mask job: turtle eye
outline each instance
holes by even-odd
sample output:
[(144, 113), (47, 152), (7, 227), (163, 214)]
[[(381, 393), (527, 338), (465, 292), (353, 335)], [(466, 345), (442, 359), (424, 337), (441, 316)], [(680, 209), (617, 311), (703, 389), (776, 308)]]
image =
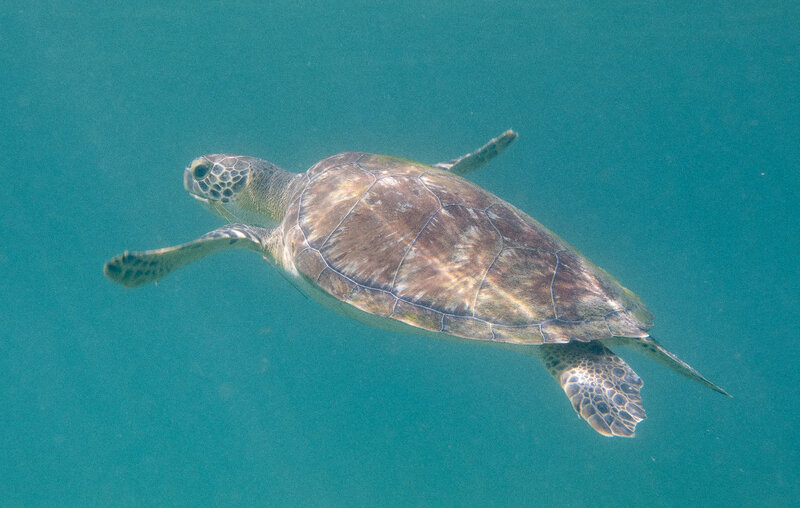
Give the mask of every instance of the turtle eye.
[(205, 164), (199, 164), (192, 169), (192, 173), (193, 177), (197, 180), (201, 180), (207, 175), (209, 171), (209, 167)]

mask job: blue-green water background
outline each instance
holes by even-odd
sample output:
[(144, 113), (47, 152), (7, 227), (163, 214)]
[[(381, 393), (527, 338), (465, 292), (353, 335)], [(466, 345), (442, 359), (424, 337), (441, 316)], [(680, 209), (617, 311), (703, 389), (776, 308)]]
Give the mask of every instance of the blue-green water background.
[[(109, 7), (103, 2), (32, 2), (0, 6), (0, 170), (0, 320), (0, 505), (213, 504), (336, 505), (787, 505), (798, 500), (798, 333), (800, 153), (800, 3), (766, 2), (470, 2), (405, 2), (383, 7), (371, 2), (134, 2), (136, 7)], [(102, 277), (102, 262), (125, 249), (153, 248), (187, 241), (221, 224), (184, 193), (181, 170), (198, 154), (225, 151), (264, 157), (295, 172), (332, 153), (356, 149), (434, 162), (464, 153), (511, 126), (521, 134), (515, 146), (471, 179), (533, 215), (642, 296), (657, 317), (653, 335), (735, 396), (727, 400), (630, 351), (622, 353), (644, 380), (647, 417), (634, 440), (601, 438), (578, 419), (558, 386), (533, 358), (500, 349), (376, 331), (328, 312), (298, 293), (257, 255), (232, 251), (201, 261), (152, 286), (126, 291)]]

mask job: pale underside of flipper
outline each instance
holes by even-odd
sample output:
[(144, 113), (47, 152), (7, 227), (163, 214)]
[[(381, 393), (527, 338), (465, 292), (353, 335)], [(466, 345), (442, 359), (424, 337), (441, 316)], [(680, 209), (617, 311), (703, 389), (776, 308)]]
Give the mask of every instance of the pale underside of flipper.
[(498, 155), (511, 145), (518, 137), (517, 133), (512, 130), (508, 130), (499, 136), (492, 139), (484, 145), (475, 151), (449, 161), (434, 164), (433, 167), (454, 173), (458, 175), (463, 175), (476, 170), (484, 166), (492, 159)]
[(233, 248), (244, 248), (265, 253), (266, 240), (272, 230), (240, 224), (229, 224), (212, 231), (193, 241), (176, 246), (140, 252), (126, 252), (111, 259), (104, 265), (104, 274), (111, 280), (129, 288), (135, 287), (157, 281), (173, 271), (197, 260), (220, 251)]
[(597, 341), (585, 343), (577, 342), (539, 346), (538, 354), (550, 373), (559, 383), (570, 400), (575, 411), (598, 433), (607, 436), (633, 437), (637, 424), (646, 418), (641, 399), (640, 390), (643, 384), (641, 378), (619, 357)]

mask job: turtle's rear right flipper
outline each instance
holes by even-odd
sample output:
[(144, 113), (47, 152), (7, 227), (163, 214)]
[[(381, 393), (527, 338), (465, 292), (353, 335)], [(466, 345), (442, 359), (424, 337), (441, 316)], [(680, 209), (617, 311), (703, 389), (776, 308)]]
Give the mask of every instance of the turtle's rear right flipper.
[(234, 248), (244, 248), (266, 253), (265, 244), (271, 230), (242, 224), (229, 224), (210, 232), (195, 240), (181, 245), (142, 252), (125, 252), (109, 260), (104, 267), (104, 274), (111, 280), (129, 288), (143, 285), (159, 280), (171, 272), (199, 259), (223, 250)]

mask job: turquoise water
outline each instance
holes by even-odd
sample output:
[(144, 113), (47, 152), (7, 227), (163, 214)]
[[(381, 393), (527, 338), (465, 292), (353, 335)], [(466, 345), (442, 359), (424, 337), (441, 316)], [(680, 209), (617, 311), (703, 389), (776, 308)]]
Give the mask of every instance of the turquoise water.
[[(0, 266), (0, 505), (222, 505), (569, 506), (790, 505), (799, 497), (798, 366), (800, 143), (800, 4), (793, 2), (687, 2), (590, 5), (556, 2), (462, 2), (458, 10), (427, 1), (382, 8), (370, 2), (310, 3), (137, 2), (137, 7), (106, 7), (107, 2), (37, 2), (0, 5), (0, 168), (2, 172)], [(735, 396), (729, 400), (629, 351), (620, 352), (645, 381), (643, 396), (648, 415), (633, 440), (603, 438), (578, 419), (558, 386), (534, 359), (508, 351), (373, 330), (318, 307), (251, 252), (229, 252), (201, 261), (152, 286), (126, 291), (102, 277), (102, 262), (125, 249), (155, 248), (186, 241), (222, 224), (184, 193), (181, 171), (198, 154), (225, 151), (263, 157), (296, 172), (337, 151), (360, 150), (435, 162), (467, 152), (509, 127), (521, 133), (513, 147), (471, 179), (530, 213), (642, 296), (656, 316), (654, 336)]]

